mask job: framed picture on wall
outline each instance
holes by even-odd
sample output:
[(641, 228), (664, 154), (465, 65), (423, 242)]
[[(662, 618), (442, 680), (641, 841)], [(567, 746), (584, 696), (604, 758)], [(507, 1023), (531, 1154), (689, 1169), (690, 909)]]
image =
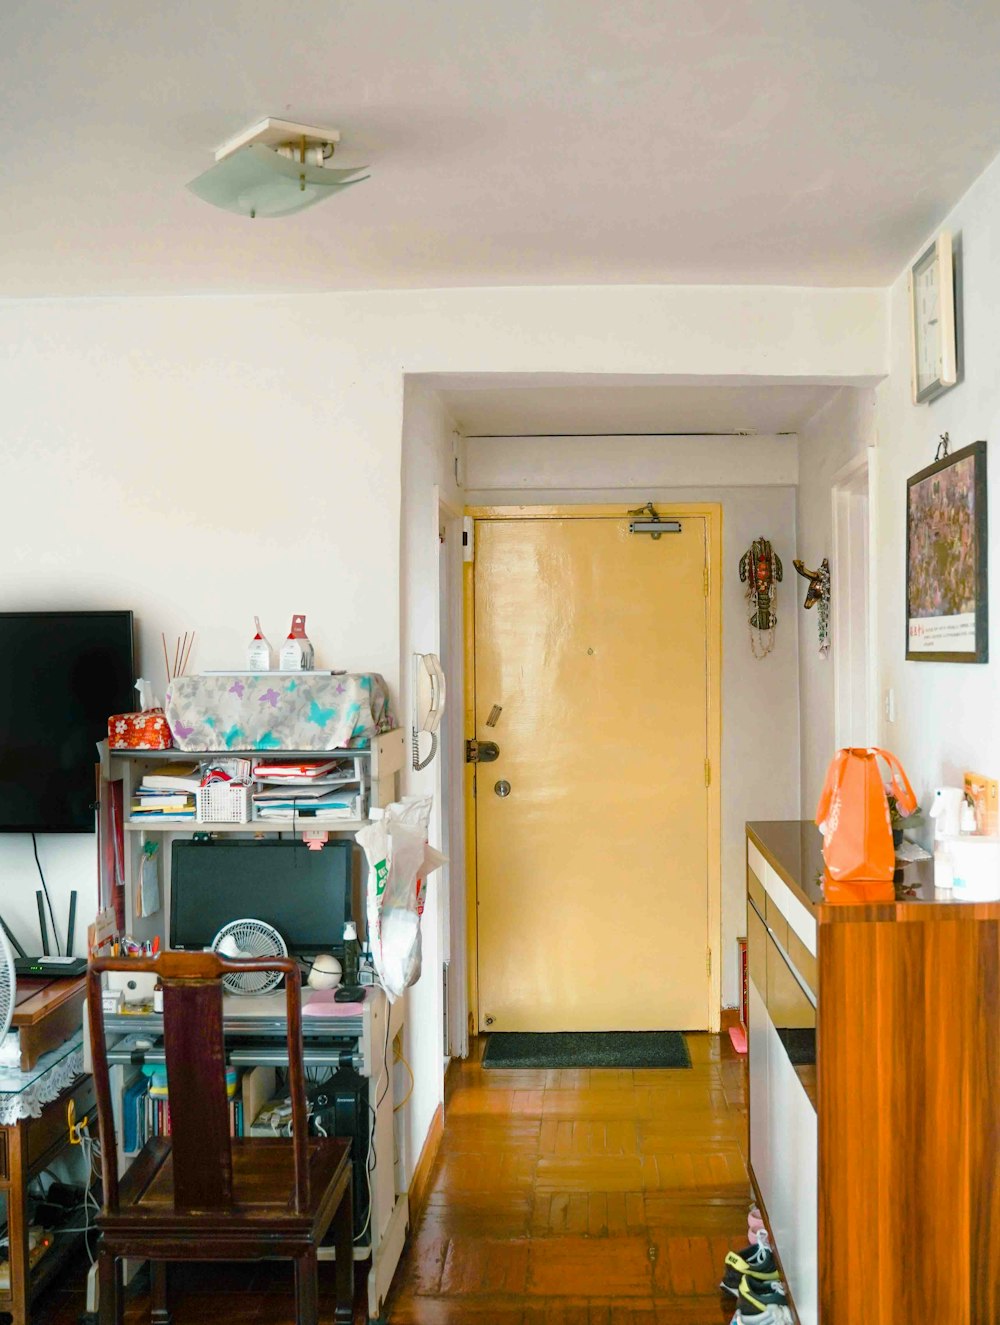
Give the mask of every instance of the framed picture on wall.
[(986, 663), (988, 659), (987, 498), (986, 441), (979, 441), (938, 461), (911, 477), (907, 485), (906, 659), (913, 661)]

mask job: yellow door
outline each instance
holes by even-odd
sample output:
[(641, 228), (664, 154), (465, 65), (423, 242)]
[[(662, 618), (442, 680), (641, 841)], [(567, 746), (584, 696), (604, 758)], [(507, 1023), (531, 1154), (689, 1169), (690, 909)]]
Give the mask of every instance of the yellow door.
[(482, 519), (475, 529), (475, 702), (477, 739), (497, 742), (500, 758), (477, 766), (479, 1020), (481, 1030), (699, 1029), (709, 1026), (708, 915), (709, 804), (707, 787), (708, 665), (706, 519), (682, 518), (679, 533), (629, 535), (627, 518)]

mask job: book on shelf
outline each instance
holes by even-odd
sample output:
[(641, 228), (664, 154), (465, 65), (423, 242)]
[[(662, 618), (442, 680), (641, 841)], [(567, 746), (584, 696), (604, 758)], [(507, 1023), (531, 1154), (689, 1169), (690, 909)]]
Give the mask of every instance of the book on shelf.
[[(137, 1154), (151, 1137), (171, 1135), (171, 1120), (168, 1094), (151, 1089), (151, 1080), (140, 1073), (122, 1092), (123, 1150), (128, 1155)], [(243, 1092), (237, 1090), (228, 1101), (230, 1137), (241, 1137), (245, 1136), (246, 1102)]]
[(132, 820), (161, 821), (179, 821), (194, 820), (196, 816), (195, 806), (191, 806), (189, 810), (165, 810), (133, 809), (130, 816)]
[(125, 1087), (122, 1097), (122, 1113), (123, 1123), (122, 1144), (124, 1153), (129, 1155), (137, 1153), (145, 1143), (145, 1101), (148, 1085), (147, 1078), (140, 1074)]
[(169, 795), (139, 791), (133, 797), (131, 804), (132, 811), (141, 810), (164, 810), (193, 808), (193, 801), (191, 796), (187, 794)]
[(201, 784), (200, 762), (181, 762), (177, 761), (160, 765), (155, 773), (148, 773), (143, 776), (139, 790), (169, 792), (196, 792)]

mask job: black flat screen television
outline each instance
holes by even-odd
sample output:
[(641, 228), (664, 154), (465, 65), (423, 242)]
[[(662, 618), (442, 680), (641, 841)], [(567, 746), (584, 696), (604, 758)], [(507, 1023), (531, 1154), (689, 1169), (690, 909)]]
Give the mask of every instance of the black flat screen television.
[(344, 922), (351, 917), (352, 842), (343, 840), (330, 841), (317, 852), (298, 841), (232, 839), (219, 842), (174, 841), (171, 852), (169, 939), (171, 948), (186, 950), (208, 949), (224, 924), (249, 917), (267, 922), (280, 933), (292, 955), (310, 957), (322, 952), (342, 954)]
[(135, 710), (137, 701), (134, 689), (133, 615), (130, 611), (82, 612), (0, 612), (0, 832), (94, 832), (96, 743), (106, 738), (109, 715)]

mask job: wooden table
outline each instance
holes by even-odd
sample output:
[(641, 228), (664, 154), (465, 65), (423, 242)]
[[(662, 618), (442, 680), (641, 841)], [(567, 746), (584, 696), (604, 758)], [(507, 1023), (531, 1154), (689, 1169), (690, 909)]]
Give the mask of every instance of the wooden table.
[[(89, 1075), (78, 1075), (56, 1098), (43, 1106), (39, 1118), (26, 1117), (0, 1127), (0, 1204), (5, 1200), (9, 1238), (9, 1286), (0, 1288), (0, 1313), (11, 1312), (13, 1325), (29, 1325), (31, 1303), (57, 1273), (79, 1241), (79, 1235), (60, 1234), (33, 1270), (28, 1247), (28, 1185), (68, 1145), (67, 1106), (73, 1100), (78, 1120), (93, 1109), (93, 1086)], [(79, 1032), (85, 977), (74, 980), (53, 981), (30, 979), (19, 980), (13, 1025), (20, 1031), (22, 1046), (22, 1071), (31, 1072), (49, 1053), (56, 1060), (65, 1041)]]
[(17, 980), (12, 1028), (18, 1031), (21, 1048), (21, 1070), (27, 1071), (34, 1067), (40, 1057), (60, 1045), (80, 1027), (85, 996), (86, 977), (82, 975), (73, 979), (51, 979), (44, 977), (21, 977)]

